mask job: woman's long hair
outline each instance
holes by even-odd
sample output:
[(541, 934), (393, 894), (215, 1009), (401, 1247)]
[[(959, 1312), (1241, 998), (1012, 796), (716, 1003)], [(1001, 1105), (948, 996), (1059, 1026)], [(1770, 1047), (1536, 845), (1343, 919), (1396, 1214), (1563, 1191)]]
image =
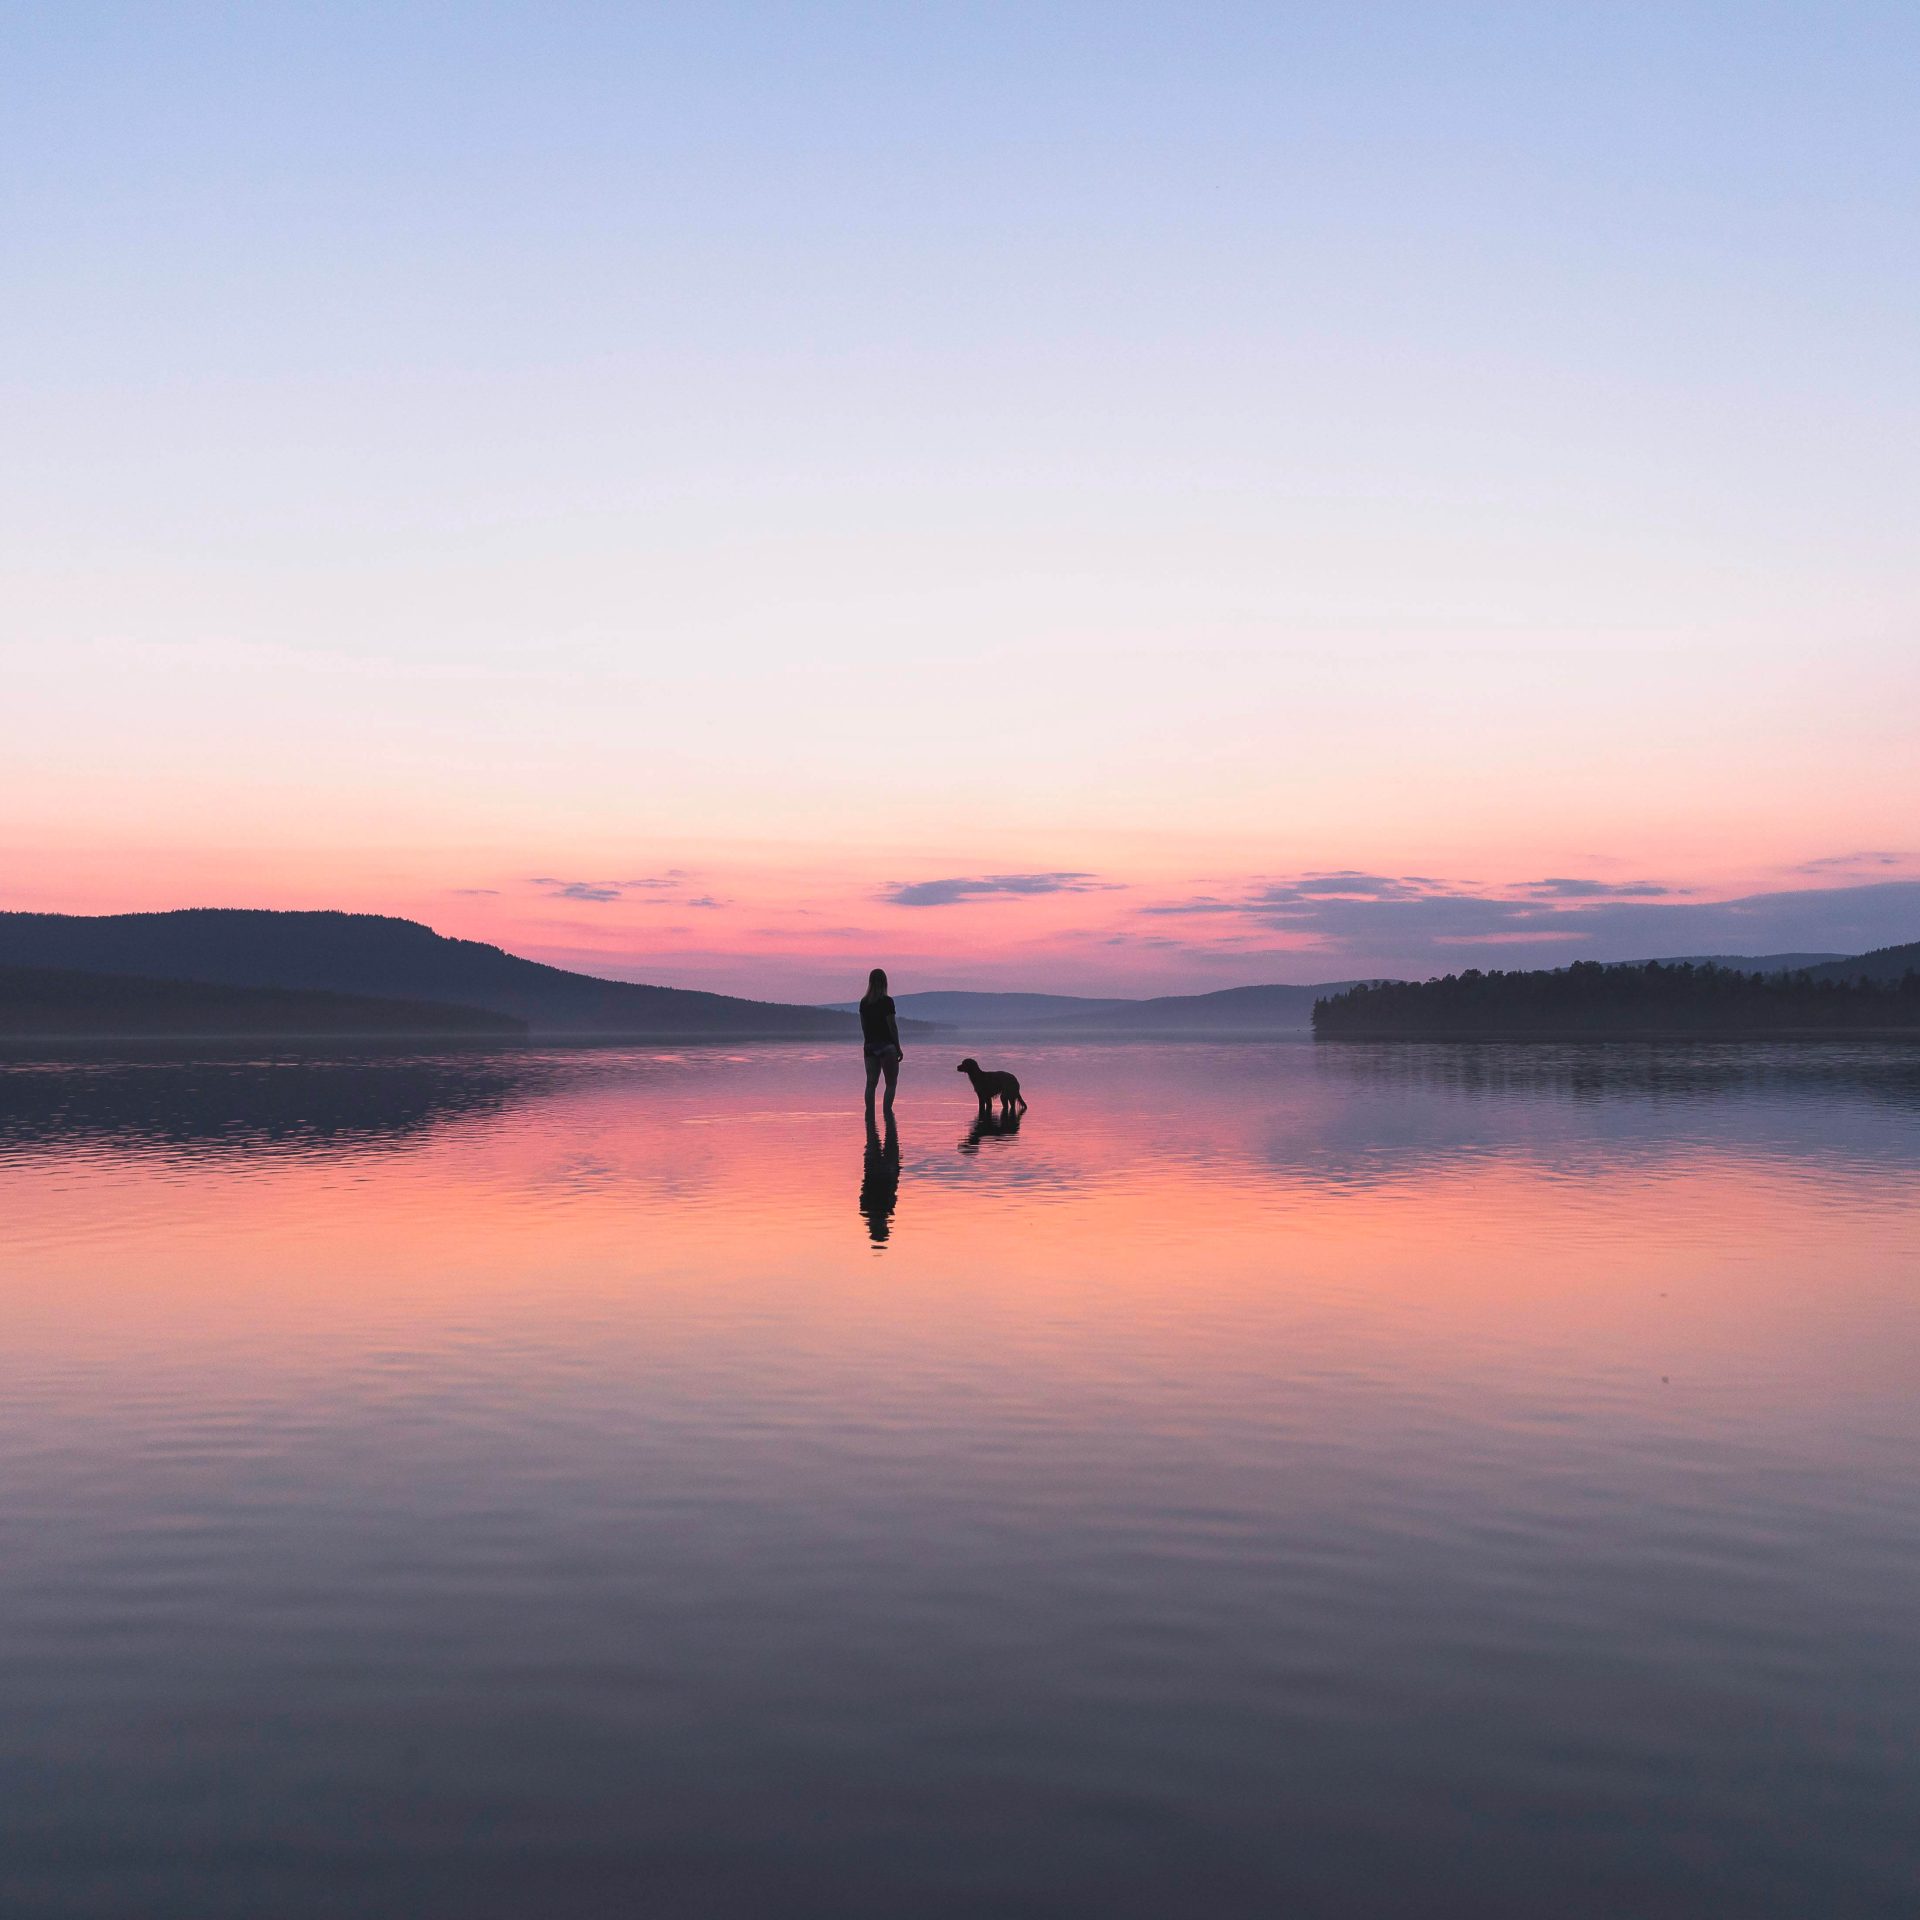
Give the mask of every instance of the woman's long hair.
[(872, 1001), (885, 997), (888, 989), (887, 975), (883, 969), (877, 967), (871, 970), (865, 1000)]

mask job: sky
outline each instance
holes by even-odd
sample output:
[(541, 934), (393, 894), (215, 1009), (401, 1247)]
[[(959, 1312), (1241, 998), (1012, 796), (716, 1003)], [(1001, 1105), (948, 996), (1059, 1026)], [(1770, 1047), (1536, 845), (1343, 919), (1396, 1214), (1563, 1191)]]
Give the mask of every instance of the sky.
[(141, 6), (3, 1), (0, 57), (0, 907), (89, 912), (220, 904), (385, 911), (594, 972), (779, 997), (846, 998), (876, 963), (913, 986), (1153, 992), (1685, 952), (1855, 951), (1920, 935), (1920, 115), (1920, 10), (1904, 5), (1136, 6)]

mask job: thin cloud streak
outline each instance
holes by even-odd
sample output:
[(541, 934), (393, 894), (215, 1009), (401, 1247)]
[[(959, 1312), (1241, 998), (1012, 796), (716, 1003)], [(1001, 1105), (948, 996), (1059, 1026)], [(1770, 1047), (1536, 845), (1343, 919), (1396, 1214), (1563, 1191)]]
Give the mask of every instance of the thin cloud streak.
[(996, 897), (1029, 897), (1110, 890), (1117, 885), (1084, 872), (1051, 872), (889, 883), (875, 896), (886, 904), (918, 908), (952, 905), (971, 900)]
[(1568, 901), (1670, 897), (1681, 890), (1650, 882), (1615, 883), (1581, 878), (1556, 877), (1517, 884), (1515, 890), (1540, 898)]
[(570, 880), (549, 876), (532, 876), (525, 882), (550, 898), (604, 904), (640, 896), (636, 904), (710, 907), (722, 904), (709, 895), (693, 898), (679, 896), (678, 891), (690, 878), (685, 869), (670, 869), (663, 875), (607, 880)]
[(1809, 874), (1868, 872), (1893, 868), (1912, 868), (1920, 865), (1920, 855), (1910, 851), (1874, 850), (1821, 857), (1800, 863), (1793, 871)]

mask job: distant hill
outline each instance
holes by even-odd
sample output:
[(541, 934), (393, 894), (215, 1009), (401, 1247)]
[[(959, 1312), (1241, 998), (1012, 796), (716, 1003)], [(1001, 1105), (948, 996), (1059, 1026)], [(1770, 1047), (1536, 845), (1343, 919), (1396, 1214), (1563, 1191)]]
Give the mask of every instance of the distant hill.
[(1238, 1034), (1307, 1029), (1316, 1000), (1343, 991), (1356, 983), (1344, 981), (1312, 985), (1264, 985), (1226, 989), (1198, 995), (1168, 996), (1118, 1004), (1117, 1009), (1075, 1015), (1053, 1024), (1054, 1031), (1173, 1034)]
[(510, 1038), (526, 1034), (526, 1023), (501, 1014), (450, 1004), (380, 998), (303, 989), (249, 987), (42, 968), (0, 967), (0, 1039), (447, 1036)]
[[(960, 1026), (1024, 1027), (1054, 1021), (1063, 1017), (1131, 1006), (1139, 1002), (1045, 993), (944, 990), (929, 990), (895, 995), (897, 1012), (927, 1021)], [(857, 1001), (833, 1003), (838, 1010), (851, 1012), (857, 1009)]]
[[(1753, 956), (1730, 954), (1690, 955), (1658, 958), (1657, 964), (1668, 965), (1716, 966), (1734, 970), (1768, 973), (1804, 970), (1843, 960), (1845, 956), (1829, 952), (1795, 952)], [(1625, 964), (1649, 964), (1645, 962), (1630, 962)]]
[(1267, 985), (1227, 989), (1203, 994), (1136, 999), (1012, 992), (933, 990), (895, 996), (900, 1013), (965, 1029), (1044, 1032), (1057, 1037), (1132, 1034), (1217, 1033), (1246, 1034), (1307, 1029), (1315, 1000), (1355, 984), (1345, 981), (1312, 985)]
[(1733, 1037), (1838, 1032), (1920, 1033), (1920, 973), (1909, 972), (1898, 982), (1818, 980), (1803, 972), (1769, 973), (1683, 964), (1608, 965), (1582, 961), (1564, 969), (1516, 972), (1470, 970), (1427, 982), (1362, 985), (1321, 1001), (1312, 1011), (1315, 1036), (1322, 1040), (1517, 1039), (1633, 1037)]
[(1354, 984), (1347, 981), (1307, 986), (1276, 985), (1233, 988), (1204, 994), (1137, 999), (1013, 992), (933, 990), (895, 996), (899, 1012), (964, 1029), (1044, 1032), (1058, 1037), (1126, 1034), (1219, 1033), (1247, 1034), (1307, 1029), (1315, 999)]
[(1885, 982), (1899, 981), (1908, 972), (1920, 971), (1920, 941), (1876, 950), (1850, 958), (1832, 960), (1809, 969), (1815, 980), (1849, 981), (1863, 979)]
[[(933, 990), (895, 995), (900, 1014), (960, 1029), (1092, 1035), (1206, 1033), (1241, 1034), (1299, 1031), (1309, 1028), (1315, 1001), (1347, 990), (1359, 982), (1344, 980), (1299, 986), (1279, 984), (1226, 989), (1203, 994), (1138, 998), (1084, 996), (1029, 992)], [(1793, 952), (1753, 956), (1705, 955), (1662, 959), (1657, 965), (1717, 966), (1762, 973), (1795, 971), (1835, 963), (1843, 969), (1853, 964), (1834, 954)], [(835, 1010), (854, 1011), (857, 1001), (832, 1002)]]
[(519, 958), (491, 945), (445, 937), (418, 923), (391, 917), (330, 911), (290, 912), (238, 909), (192, 909), (170, 912), (93, 916), (0, 912), (0, 966), (53, 968), (235, 986), (310, 990), (450, 1005), (504, 1015), (537, 1033), (648, 1038), (846, 1038), (855, 1030), (851, 1016), (820, 1008), (764, 1003), (717, 994), (604, 980)]

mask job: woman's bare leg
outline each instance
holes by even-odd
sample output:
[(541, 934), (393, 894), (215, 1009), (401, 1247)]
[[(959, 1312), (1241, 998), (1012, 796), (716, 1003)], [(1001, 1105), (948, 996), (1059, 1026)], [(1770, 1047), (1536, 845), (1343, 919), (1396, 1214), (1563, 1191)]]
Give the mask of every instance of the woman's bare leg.
[[(885, 1059), (884, 1067), (886, 1090), (883, 1105), (883, 1113), (890, 1123), (893, 1117), (895, 1095), (900, 1065), (898, 1054)], [(868, 1096), (871, 1101), (871, 1083)]]

